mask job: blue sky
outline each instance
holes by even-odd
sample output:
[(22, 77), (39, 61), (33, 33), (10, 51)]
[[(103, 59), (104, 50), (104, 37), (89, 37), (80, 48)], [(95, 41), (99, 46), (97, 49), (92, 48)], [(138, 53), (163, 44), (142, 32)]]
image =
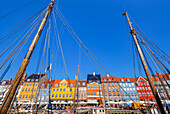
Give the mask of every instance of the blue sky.
[[(142, 29), (155, 44), (156, 44), (170, 56), (169, 44), (170, 40), (170, 20), (169, 22), (170, 14), (170, 1), (166, 0), (162, 1), (162, 0), (122, 0), (59, 0), (58, 7), (74, 30), (79, 37), (84, 43), (88, 48), (103, 65), (108, 70), (111, 75), (118, 77), (133, 77), (133, 70), (131, 54), (128, 39), (128, 34), (126, 27), (125, 19), (122, 15), (125, 9), (128, 13)], [(87, 74), (94, 71), (98, 73), (96, 69), (92, 65), (86, 57), (82, 54), (80, 63), (78, 62), (79, 58), (75, 55), (78, 55), (78, 46), (75, 46), (75, 42), (70, 40), (65, 39), (70, 36), (68, 36), (68, 32), (63, 32), (66, 34), (62, 43), (67, 65), (70, 78), (74, 78), (76, 71), (77, 65), (80, 64), (80, 79), (86, 79)], [(4, 18), (0, 19), (0, 36), (3, 36), (15, 28), (20, 24), (26, 20), (31, 16), (44, 7), (51, 1), (49, 0), (36, 0), (31, 4), (24, 8)], [(9, 0), (7, 1), (1, 1), (0, 8), (1, 6), (0, 13), (1, 11), (0, 17), (29, 2), (25, 0)], [(14, 77), (27, 51), (22, 51), (15, 63), (7, 74), (4, 79), (8, 79), (10, 77)], [(35, 51), (32, 57), (30, 63), (26, 72), (28, 74), (34, 73), (36, 67), (35, 61), (37, 60)], [(53, 78), (64, 78), (63, 73), (56, 73), (55, 75), (53, 71)], [(30, 41), (25, 48), (25, 50), (28, 49)], [(5, 44), (1, 44), (2, 48), (6, 46)], [(0, 70), (0, 75), (3, 70), (4, 69)], [(59, 62), (61, 60), (55, 60)], [(57, 66), (60, 67), (60, 65)]]

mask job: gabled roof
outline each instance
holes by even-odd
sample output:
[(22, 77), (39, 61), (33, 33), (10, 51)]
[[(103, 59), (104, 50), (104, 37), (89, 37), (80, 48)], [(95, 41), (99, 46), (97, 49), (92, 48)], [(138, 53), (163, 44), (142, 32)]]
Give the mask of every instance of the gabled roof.
[[(26, 78), (25, 82), (36, 82), (36, 79), (40, 79), (41, 78), (47, 74), (33, 74), (35, 73), (32, 74)], [(27, 80), (30, 79), (30, 81)], [(33, 81), (31, 80), (34, 79)], [(38, 81), (39, 81), (40, 80), (38, 80)]]
[(92, 74), (88, 74), (87, 79), (87, 83), (91, 83), (88, 81), (93, 81), (91, 82), (95, 81), (99, 81), (99, 83), (101, 83), (101, 79), (100, 74), (94, 74), (96, 75)]
[[(118, 82), (136, 82), (136, 79), (134, 78), (127, 78), (123, 77), (123, 78), (116, 78), (117, 83)], [(123, 79), (123, 81), (121, 80)]]

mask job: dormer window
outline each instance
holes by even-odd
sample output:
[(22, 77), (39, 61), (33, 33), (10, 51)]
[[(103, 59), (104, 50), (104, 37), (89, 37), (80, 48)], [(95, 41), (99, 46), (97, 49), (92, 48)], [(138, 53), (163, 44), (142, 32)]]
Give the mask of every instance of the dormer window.
[(112, 80), (115, 81), (114, 77)]
[(106, 81), (106, 79), (103, 79), (103, 81)]
[(127, 81), (130, 81), (128, 78)]
[(110, 81), (112, 80), (108, 79), (106, 80)]
[(124, 81), (122, 78), (121, 81)]

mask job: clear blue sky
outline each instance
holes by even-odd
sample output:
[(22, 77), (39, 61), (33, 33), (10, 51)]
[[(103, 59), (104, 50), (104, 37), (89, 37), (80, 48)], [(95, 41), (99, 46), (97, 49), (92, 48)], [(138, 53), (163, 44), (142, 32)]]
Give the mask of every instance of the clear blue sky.
[[(63, 14), (76, 33), (88, 48), (113, 76), (120, 77), (133, 77), (133, 69), (129, 43), (128, 40), (128, 35), (126, 27), (125, 19), (122, 15), (125, 10), (127, 11), (129, 15), (133, 18), (148, 36), (149, 38), (169, 55), (170, 55), (169, 43), (170, 41), (170, 20), (170, 1), (168, 0), (104, 0), (59, 0), (58, 6), (60, 10)], [(0, 36), (3, 36), (23, 22), (38, 11), (47, 5), (51, 0), (36, 0), (35, 2), (13, 14), (10, 15), (0, 20)], [(78, 53), (78, 47), (70, 48), (70, 47), (75, 45), (74, 40), (73, 42), (67, 41), (62, 43), (67, 65), (70, 78), (74, 78), (79, 58), (71, 53)], [(3, 0), (0, 4), (0, 17), (29, 2), (25, 0), (9, 0), (7, 1)], [(86, 79), (87, 74), (97, 70), (95, 69), (86, 57), (82, 54), (80, 66), (80, 79)], [(22, 51), (19, 57), (11, 68), (9, 72), (4, 79), (8, 79), (10, 77), (14, 77), (25, 55), (26, 51)], [(26, 72), (29, 74), (34, 73), (36, 64), (35, 65), (36, 57), (36, 51), (33, 56)], [(56, 74), (55, 78), (61, 78), (64, 74)], [(2, 48), (6, 46), (5, 44), (1, 44)], [(29, 43), (28, 44), (25, 49), (28, 49)], [(3, 70), (4, 69), (0, 70), (0, 75)]]

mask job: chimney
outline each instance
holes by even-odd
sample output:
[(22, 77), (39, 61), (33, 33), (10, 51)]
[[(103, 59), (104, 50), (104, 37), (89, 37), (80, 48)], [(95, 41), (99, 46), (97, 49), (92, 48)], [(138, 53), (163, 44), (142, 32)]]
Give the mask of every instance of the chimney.
[(109, 77), (109, 74), (105, 75), (108, 77)]
[(93, 72), (93, 76), (95, 76), (95, 72)]

